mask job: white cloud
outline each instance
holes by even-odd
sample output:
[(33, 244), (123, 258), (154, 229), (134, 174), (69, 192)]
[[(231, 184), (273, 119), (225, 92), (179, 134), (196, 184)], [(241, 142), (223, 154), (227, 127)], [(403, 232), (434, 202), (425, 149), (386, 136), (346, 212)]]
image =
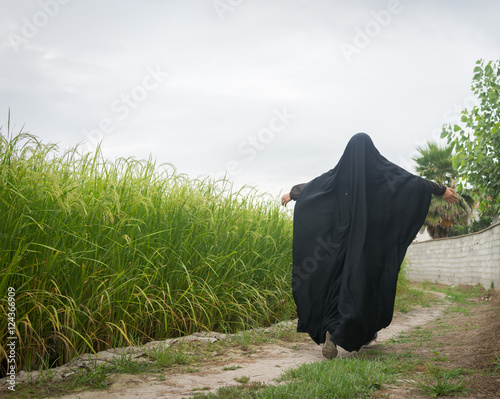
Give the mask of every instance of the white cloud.
[[(377, 22), (376, 14), (388, 9), (390, 1), (368, 1), (344, 2), (292, 0), (243, 2), (220, 19), (210, 1), (170, 2), (102, 1), (68, 2), (16, 52), (9, 43), (9, 33), (22, 34), (23, 21), (31, 19), (40, 9), (40, 1), (0, 2), (3, 23), (0, 32), (0, 114), (11, 107), (13, 122), (22, 125), (45, 141), (60, 142), (62, 147), (72, 146), (85, 138), (84, 132), (98, 127), (108, 117), (116, 127), (108, 134), (104, 134), (103, 148), (105, 155), (144, 158), (150, 154), (160, 162), (172, 162), (181, 171), (194, 176), (218, 171), (233, 159), (243, 166), (235, 179), (237, 184), (251, 183), (277, 194), (334, 166), (350, 136), (360, 131), (368, 132), (384, 156), (408, 168), (415, 148), (433, 135), (470, 98), (470, 82), (475, 61), (479, 58), (491, 59), (499, 55), (500, 28), (496, 21), (500, 6), (496, 1), (483, 1), (480, 6), (464, 1), (442, 2), (399, 0), (401, 12), (392, 15), (390, 21), (369, 37), (369, 43), (347, 61), (340, 47), (342, 42), (353, 43), (356, 33)], [(247, 162), (238, 151), (238, 145), (267, 125), (274, 108), (287, 107), (298, 116), (282, 134), (277, 134), (252, 162)], [(169, 74), (167, 78), (132, 108), (126, 118), (118, 118), (111, 105), (142, 84), (147, 66), (157, 65)]]

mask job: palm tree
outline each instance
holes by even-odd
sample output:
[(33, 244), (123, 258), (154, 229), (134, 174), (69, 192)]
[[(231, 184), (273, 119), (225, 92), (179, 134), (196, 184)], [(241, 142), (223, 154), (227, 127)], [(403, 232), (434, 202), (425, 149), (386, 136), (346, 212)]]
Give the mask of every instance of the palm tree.
[(452, 160), (452, 147), (450, 146), (442, 147), (434, 141), (427, 141), (426, 146), (417, 148), (420, 156), (411, 158), (416, 162), (416, 170), (419, 175), (425, 178), (447, 186), (454, 189), (456, 179), (458, 175), (456, 171), (453, 169)]
[(433, 196), (425, 222), (429, 234), (433, 239), (447, 237), (452, 226), (457, 225), (467, 225), (469, 221), (472, 212), (471, 208), (465, 199), (458, 193), (459, 201), (454, 204), (447, 203), (441, 196)]
[[(420, 176), (425, 178), (447, 186), (456, 190), (456, 180), (458, 176), (457, 172), (453, 169), (452, 160), (452, 146), (441, 147), (438, 143), (432, 141), (428, 141), (425, 147), (416, 148), (420, 155), (412, 158), (416, 163), (416, 170)], [(432, 238), (438, 238), (447, 237), (451, 227), (455, 225), (468, 224), (471, 214), (472, 198), (467, 195), (458, 193), (459, 201), (455, 204), (449, 204), (441, 197), (437, 196), (433, 196), (425, 223), (429, 233)]]

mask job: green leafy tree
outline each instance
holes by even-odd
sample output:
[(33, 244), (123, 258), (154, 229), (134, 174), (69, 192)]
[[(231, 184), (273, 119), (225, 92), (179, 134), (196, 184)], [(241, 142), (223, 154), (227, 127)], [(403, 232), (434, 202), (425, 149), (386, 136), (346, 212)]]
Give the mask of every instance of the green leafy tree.
[[(425, 224), (429, 233), (432, 238), (440, 238), (449, 236), (450, 228), (456, 225), (460, 225), (467, 224), (471, 215), (472, 197), (458, 193), (459, 202), (453, 204), (447, 203), (441, 196), (433, 196), (426, 219)], [(416, 164), (416, 170), (421, 176), (454, 189), (456, 188), (457, 172), (453, 167), (452, 160), (452, 148), (450, 145), (443, 147), (432, 141), (428, 141), (425, 147), (417, 148), (419, 155), (412, 158)]]
[(469, 110), (463, 110), (460, 124), (455, 124), (452, 128), (450, 124), (443, 126), (441, 137), (446, 138), (454, 151), (453, 164), (462, 180), (461, 187), (467, 184), (472, 185), (477, 196), (479, 208), (483, 213), (500, 214), (500, 60), (485, 62), (480, 60), (476, 64), (472, 84), (472, 90), (479, 100), (478, 104)]

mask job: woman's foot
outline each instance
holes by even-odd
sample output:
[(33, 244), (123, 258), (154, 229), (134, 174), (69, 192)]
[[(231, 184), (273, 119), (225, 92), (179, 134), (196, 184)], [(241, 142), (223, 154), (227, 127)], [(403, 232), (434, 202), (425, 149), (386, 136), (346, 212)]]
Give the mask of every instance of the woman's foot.
[(322, 349), (322, 353), (325, 358), (330, 359), (334, 358), (336, 357), (338, 353), (336, 345), (331, 341), (331, 335), (327, 330), (326, 335), (326, 340), (324, 345)]

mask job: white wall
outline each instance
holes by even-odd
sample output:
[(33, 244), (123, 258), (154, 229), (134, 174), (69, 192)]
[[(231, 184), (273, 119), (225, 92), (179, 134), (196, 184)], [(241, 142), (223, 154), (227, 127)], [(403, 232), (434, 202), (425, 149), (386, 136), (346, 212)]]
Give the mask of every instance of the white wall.
[(410, 280), (436, 282), (450, 285), (455, 284), (476, 285), (480, 283), (486, 288), (490, 288), (493, 282), (495, 290), (500, 289), (500, 222), (480, 232), (462, 236), (411, 243), (406, 255), (409, 261), (409, 265), (407, 275)]

